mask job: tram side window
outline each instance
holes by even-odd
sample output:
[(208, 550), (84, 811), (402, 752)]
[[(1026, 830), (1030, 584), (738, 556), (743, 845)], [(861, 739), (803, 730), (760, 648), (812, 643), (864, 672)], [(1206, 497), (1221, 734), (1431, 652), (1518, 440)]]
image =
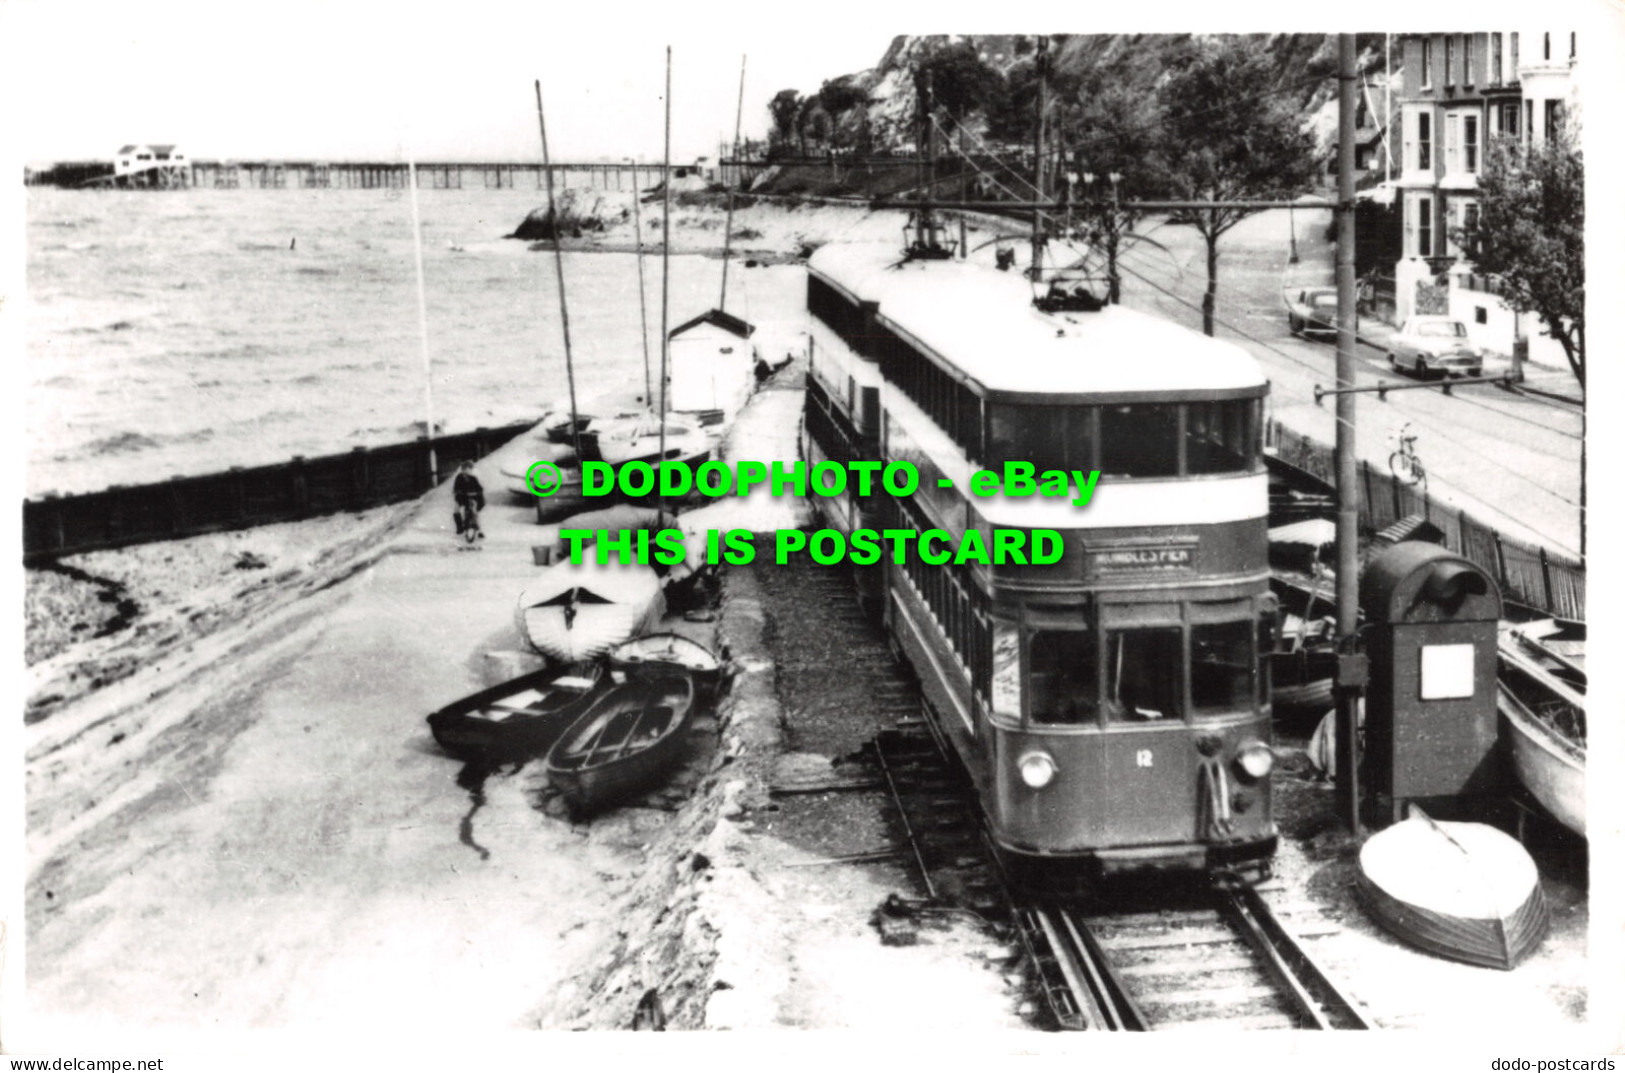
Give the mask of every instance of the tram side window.
[(1247, 708), (1253, 705), (1256, 661), (1253, 650), (1253, 625), (1250, 620), (1232, 622), (1196, 624), (1191, 628), (1191, 690), (1193, 707), (1198, 712)]
[(1086, 630), (1039, 630), (1029, 633), (1029, 711), (1034, 722), (1076, 724), (1095, 720), (1098, 703), (1098, 676), (1094, 634)]
[(1020, 637), (1018, 628), (1012, 624), (995, 622), (993, 626), (991, 661), (991, 698), (993, 710), (997, 713), (1018, 717), (1020, 710)]
[(1107, 406), (1101, 410), (1101, 471), (1103, 475), (1137, 477), (1176, 476), (1179, 471), (1179, 429), (1178, 406), (1165, 404), (1155, 405), (1140, 404)]
[(1259, 452), (1255, 444), (1257, 437), (1256, 400), (1243, 399), (1225, 401), (1187, 404), (1186, 436), (1187, 472), (1194, 474), (1222, 473), (1251, 470)]
[(1183, 659), (1182, 631), (1177, 627), (1154, 627), (1110, 631), (1107, 635), (1108, 712), (1115, 721), (1182, 719)]

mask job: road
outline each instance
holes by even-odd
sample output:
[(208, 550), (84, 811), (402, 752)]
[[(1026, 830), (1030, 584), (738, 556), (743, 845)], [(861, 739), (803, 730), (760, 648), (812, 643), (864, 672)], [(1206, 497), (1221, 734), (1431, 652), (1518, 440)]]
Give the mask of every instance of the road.
[[(1570, 556), (1579, 555), (1583, 418), (1579, 407), (1513, 393), (1494, 385), (1455, 387), (1452, 397), (1430, 389), (1357, 397), (1357, 447), (1361, 457), (1384, 469), (1396, 444), (1395, 433), (1408, 422), (1417, 435), (1416, 450), (1427, 468), (1429, 492), (1504, 533)], [(1335, 399), (1314, 403), (1314, 386), (1332, 387), (1335, 380), (1335, 344), (1294, 338), (1289, 334), (1281, 296), (1284, 287), (1332, 283), (1334, 250), (1324, 237), (1329, 212), (1273, 210), (1248, 218), (1221, 239), (1217, 315), (1220, 336), (1245, 345), (1263, 365), (1272, 382), (1271, 414), (1284, 424), (1332, 444), (1335, 434)], [(1206, 280), (1204, 247), (1195, 230), (1151, 221), (1141, 227), (1148, 240), (1122, 253), (1123, 303), (1201, 328), (1200, 304)], [(1357, 385), (1416, 382), (1388, 370), (1384, 351), (1362, 345), (1357, 355)], [(1567, 371), (1531, 365), (1530, 383), (1544, 382), (1574, 392), (1574, 379)], [(1300, 264), (1289, 264), (1289, 241), (1295, 228)], [(1504, 371), (1505, 361), (1487, 361), (1486, 376)]]

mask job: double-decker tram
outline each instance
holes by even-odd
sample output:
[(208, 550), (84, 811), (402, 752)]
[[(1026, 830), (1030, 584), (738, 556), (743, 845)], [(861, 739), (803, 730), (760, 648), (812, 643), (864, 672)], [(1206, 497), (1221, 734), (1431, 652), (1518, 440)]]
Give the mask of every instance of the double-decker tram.
[[(901, 566), (884, 557), (876, 579), (887, 629), (919, 677), (931, 720), (972, 776), (991, 836), (1006, 860), (1052, 875), (1096, 877), (1148, 870), (1266, 872), (1276, 845), (1269, 780), (1273, 764), (1267, 663), (1276, 612), (1267, 569), (1267, 480), (1262, 457), (1261, 407), (1269, 386), (1253, 358), (1239, 347), (1115, 305), (1093, 312), (1042, 312), (1021, 276), (945, 259), (906, 261), (879, 247), (828, 246), (810, 260), (808, 306), (814, 324), (804, 440), (809, 459), (910, 461), (920, 472), (914, 495), (821, 505), (831, 526), (946, 530), (956, 541), (975, 528), (990, 547), (992, 530), (1056, 530), (1065, 550), (1052, 566), (926, 560), (915, 541)], [(1009, 463), (1099, 477), (1086, 503), (1055, 497), (973, 494), (970, 475)]]

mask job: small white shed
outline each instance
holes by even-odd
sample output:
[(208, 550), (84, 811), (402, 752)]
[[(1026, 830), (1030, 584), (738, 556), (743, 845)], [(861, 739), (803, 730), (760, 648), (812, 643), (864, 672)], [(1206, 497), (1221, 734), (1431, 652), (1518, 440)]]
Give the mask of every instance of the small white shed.
[(713, 309), (674, 328), (669, 335), (670, 376), (669, 409), (689, 413), (719, 413), (722, 421), (733, 420), (755, 385), (755, 355), (751, 337), (756, 331), (755, 326), (722, 310)]

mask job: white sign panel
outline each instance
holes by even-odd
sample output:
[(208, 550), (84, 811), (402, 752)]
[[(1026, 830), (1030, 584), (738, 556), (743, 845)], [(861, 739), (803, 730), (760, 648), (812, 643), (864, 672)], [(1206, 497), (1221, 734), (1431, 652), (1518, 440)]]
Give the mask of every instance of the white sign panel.
[(1471, 697), (1474, 691), (1474, 644), (1425, 645), (1421, 650), (1421, 700), (1464, 698)]

